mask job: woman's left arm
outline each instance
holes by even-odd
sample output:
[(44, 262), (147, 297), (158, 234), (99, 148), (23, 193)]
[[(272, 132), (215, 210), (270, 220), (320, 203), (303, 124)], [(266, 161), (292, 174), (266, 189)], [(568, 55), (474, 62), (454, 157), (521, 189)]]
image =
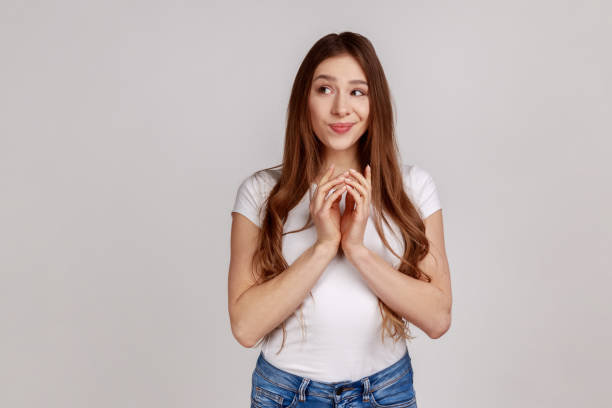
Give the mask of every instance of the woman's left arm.
[(362, 244), (343, 248), (348, 260), (358, 269), (373, 292), (390, 308), (425, 332), (431, 338), (439, 338), (449, 329), (451, 322), (452, 297), (449, 266), (445, 249), (442, 210), (440, 209), (429, 216), (424, 220), (426, 235), (430, 244), (430, 249), (428, 253), (420, 262), (418, 266), (431, 277), (431, 282), (420, 280), (404, 274), (395, 269), (385, 260)]

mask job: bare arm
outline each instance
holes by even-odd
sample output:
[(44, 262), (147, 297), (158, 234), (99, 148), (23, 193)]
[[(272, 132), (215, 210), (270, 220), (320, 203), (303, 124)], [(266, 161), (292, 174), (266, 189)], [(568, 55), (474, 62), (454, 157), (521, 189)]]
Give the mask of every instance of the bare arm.
[(287, 269), (272, 279), (258, 285), (253, 281), (251, 270), (251, 259), (255, 249), (258, 227), (240, 213), (233, 213), (230, 268), (228, 286), (229, 291), (228, 302), (232, 332), (240, 344), (246, 347), (252, 347), (261, 338), (279, 325), (299, 307), (326, 267), (336, 254), (337, 248), (321, 243), (315, 243), (310, 247)]
[(417, 279), (403, 274), (396, 270), (378, 255), (364, 246), (360, 245), (346, 251), (347, 257), (352, 264), (360, 271), (366, 282), (375, 294), (392, 309), (425, 332), (431, 338), (439, 338), (449, 329), (451, 322), (452, 299), (449, 267), (444, 242), (442, 211), (438, 210), (423, 221), (426, 227), (426, 235), (430, 243), (430, 252), (419, 262), (419, 267), (431, 277), (431, 282)]

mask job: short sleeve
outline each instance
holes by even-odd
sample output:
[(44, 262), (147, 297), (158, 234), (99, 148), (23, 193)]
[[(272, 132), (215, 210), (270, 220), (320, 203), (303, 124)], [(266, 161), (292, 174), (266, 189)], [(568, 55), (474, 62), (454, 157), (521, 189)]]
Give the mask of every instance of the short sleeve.
[(237, 190), (232, 211), (233, 212), (237, 212), (242, 214), (252, 221), (255, 224), (260, 228), (262, 223), (260, 211), (263, 198), (259, 185), (254, 175), (250, 175), (242, 181)]
[(405, 172), (407, 173), (408, 189), (412, 199), (418, 210), (422, 219), (426, 218), (441, 208), (441, 203), (435, 183), (431, 175), (425, 170), (417, 165), (413, 164), (411, 165), (406, 165)]

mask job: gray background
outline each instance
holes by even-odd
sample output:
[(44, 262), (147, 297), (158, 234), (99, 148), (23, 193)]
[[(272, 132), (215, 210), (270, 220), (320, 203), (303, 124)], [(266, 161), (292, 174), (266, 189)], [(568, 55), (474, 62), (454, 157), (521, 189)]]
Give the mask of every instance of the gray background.
[(323, 35), (348, 29), (371, 39), (388, 76), (397, 113), (397, 133), (404, 161), (419, 164), (433, 175), (442, 202), (454, 297), (452, 328), (441, 338), (433, 341), (412, 325), (416, 340), (409, 344), (415, 372), (415, 387), (420, 407), (603, 407), (609, 403), (611, 324), (611, 141), (612, 5), (604, 1), (476, 1), (340, 2), (62, 1), (1, 1), (0, 6), (0, 188), (0, 407), (247, 407), (251, 376), (258, 350), (242, 348), (232, 337), (226, 305), (231, 209), (239, 182), (252, 171), (281, 162), (285, 111), (294, 74), (308, 49)]

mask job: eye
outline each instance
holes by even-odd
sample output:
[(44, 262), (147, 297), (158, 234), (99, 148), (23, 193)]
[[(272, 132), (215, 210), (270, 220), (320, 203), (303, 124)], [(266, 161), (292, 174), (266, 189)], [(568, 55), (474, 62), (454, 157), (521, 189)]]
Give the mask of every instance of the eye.
[(325, 93), (324, 89), (329, 89), (329, 88), (325, 86), (322, 86), (318, 88), (318, 92), (321, 93)]
[[(330, 90), (330, 88), (326, 86), (321, 86), (319, 87), (318, 88), (318, 92), (324, 94), (326, 94), (325, 89)], [(358, 96), (366, 96), (367, 94), (364, 90), (358, 89), (354, 89), (353, 92), (357, 92), (362, 93), (359, 95), (355, 95)]]

